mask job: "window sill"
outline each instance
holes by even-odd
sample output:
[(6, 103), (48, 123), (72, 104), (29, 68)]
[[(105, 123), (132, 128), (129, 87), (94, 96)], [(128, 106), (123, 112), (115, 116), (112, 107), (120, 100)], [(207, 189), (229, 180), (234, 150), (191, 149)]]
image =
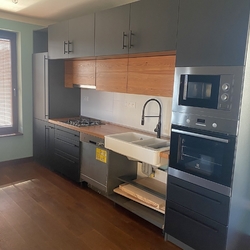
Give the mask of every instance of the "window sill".
[(19, 136), (23, 135), (23, 133), (17, 132), (18, 133), (4, 134), (1, 135), (0, 133), (0, 138), (7, 137)]

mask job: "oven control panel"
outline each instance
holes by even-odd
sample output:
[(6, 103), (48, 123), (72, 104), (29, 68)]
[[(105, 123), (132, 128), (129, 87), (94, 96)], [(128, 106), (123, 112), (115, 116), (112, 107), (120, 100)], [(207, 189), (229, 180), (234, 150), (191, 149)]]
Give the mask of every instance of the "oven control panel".
[(172, 112), (172, 124), (194, 128), (211, 131), (230, 134), (235, 135), (237, 134), (237, 121), (231, 120), (221, 119), (216, 117), (202, 116), (190, 114)]

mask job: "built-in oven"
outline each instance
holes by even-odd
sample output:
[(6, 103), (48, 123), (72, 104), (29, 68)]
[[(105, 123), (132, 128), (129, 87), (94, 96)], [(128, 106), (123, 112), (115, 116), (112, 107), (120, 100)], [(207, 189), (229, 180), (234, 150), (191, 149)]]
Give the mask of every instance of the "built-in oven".
[(193, 128), (184, 127), (172, 125), (171, 134), (171, 141), (169, 165), (169, 174), (191, 182), (196, 184), (226, 195), (230, 195), (234, 162), (234, 155), (236, 139), (236, 136), (200, 130)]
[(172, 120), (173, 124), (218, 132), (225, 132), (231, 134), (237, 134), (238, 119), (239, 113), (241, 91), (242, 87), (243, 67), (235, 67), (177, 67), (175, 71), (174, 89), (172, 109), (173, 113)]

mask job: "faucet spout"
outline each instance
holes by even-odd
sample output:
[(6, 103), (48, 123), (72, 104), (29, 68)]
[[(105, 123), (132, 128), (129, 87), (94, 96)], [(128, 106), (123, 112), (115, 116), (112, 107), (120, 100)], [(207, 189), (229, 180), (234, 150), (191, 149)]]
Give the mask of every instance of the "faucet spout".
[[(161, 136), (161, 113), (162, 109), (161, 104), (157, 99), (153, 98), (152, 98), (148, 100), (147, 100), (144, 105), (142, 111), (141, 125), (145, 125), (144, 124), (145, 117), (158, 117), (158, 122), (155, 129), (154, 128), (154, 132), (157, 132), (157, 138), (160, 138)], [(158, 103), (159, 107), (159, 115), (157, 116), (145, 116), (145, 109), (148, 103), (152, 101), (154, 101)]]

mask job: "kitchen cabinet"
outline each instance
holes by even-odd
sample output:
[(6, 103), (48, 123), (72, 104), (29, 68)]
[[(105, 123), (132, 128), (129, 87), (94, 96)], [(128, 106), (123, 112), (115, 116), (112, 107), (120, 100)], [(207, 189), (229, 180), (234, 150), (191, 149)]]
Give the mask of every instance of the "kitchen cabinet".
[(210, 190), (172, 176), (168, 174), (167, 189), (167, 195), (165, 223), (164, 232), (195, 249), (209, 250), (210, 249), (225, 249), (226, 245), (229, 213), (230, 198)]
[(240, 66), (245, 64), (245, 52), (248, 28), (249, 10), (250, 6), (249, 1), (242, 1), (234, 0), (230, 1), (224, 0), (213, 0), (209, 1), (203, 0), (199, 1), (195, 0), (181, 0), (180, 3), (178, 28), (177, 49), (176, 66), (180, 67), (201, 66)]
[(104, 59), (96, 60), (96, 89), (99, 90), (113, 92), (119, 92), (126, 93), (127, 91), (127, 74), (128, 62), (128, 58), (118, 58), (114, 59)]
[(58, 172), (62, 174), (72, 180), (78, 182), (80, 181), (80, 133), (74, 130), (73, 130), (56, 125), (55, 128), (55, 138), (54, 155), (54, 159), (53, 170)]
[(177, 28), (178, 16), (179, 0), (143, 0), (131, 4), (130, 17), (130, 34), (129, 53), (143, 53), (147, 52), (170, 51), (176, 51)]
[(174, 50), (176, 49), (176, 45), (177, 25), (179, 1), (173, 0), (145, 0), (96, 13), (95, 34), (95, 56), (119, 55), (131, 53), (137, 53), (154, 52)]
[(130, 5), (125, 5), (118, 7), (95, 13), (95, 56), (109, 55), (128, 54), (128, 35), (129, 15)]
[(127, 93), (148, 95), (157, 96), (162, 96), (173, 97), (173, 89), (175, 66), (175, 55), (171, 56), (166, 56), (144, 57), (134, 57), (129, 58), (128, 65), (128, 74)]
[(48, 46), (49, 58), (52, 59), (75, 58), (80, 57), (87, 57), (94, 56), (94, 14), (90, 14), (58, 23), (48, 26)]
[(95, 80), (95, 60), (79, 60), (81, 61), (75, 60), (66, 60), (65, 63), (65, 87), (70, 88), (74, 87), (73, 86), (73, 85), (77, 85), (79, 86), (83, 85), (88, 88), (92, 88), (94, 89), (96, 85)]
[(49, 168), (53, 165), (54, 145), (54, 125), (46, 121), (37, 119), (34, 119), (33, 126), (33, 135), (34, 139), (33, 148), (33, 155), (36, 160), (43, 163), (44, 164)]

